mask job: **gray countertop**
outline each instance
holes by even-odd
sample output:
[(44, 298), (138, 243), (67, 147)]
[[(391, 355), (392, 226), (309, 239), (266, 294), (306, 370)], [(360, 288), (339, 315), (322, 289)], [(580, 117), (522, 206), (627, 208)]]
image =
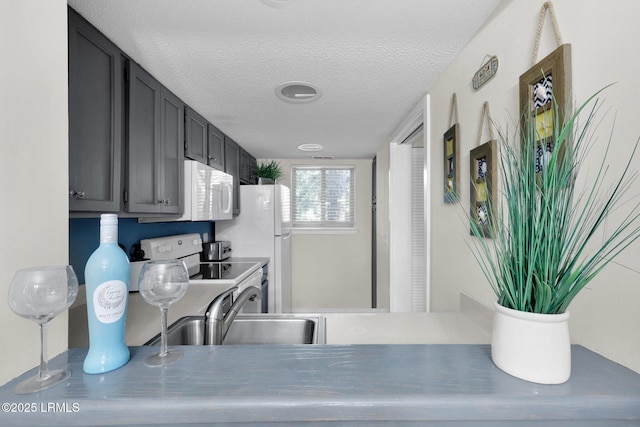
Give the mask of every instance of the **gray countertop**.
[(339, 345), (305, 346), (256, 346), (184, 347), (183, 359), (165, 368), (148, 368), (143, 363), (144, 358), (159, 349), (150, 347), (131, 347), (132, 359), (127, 365), (108, 374), (84, 375), (81, 365), (87, 349), (72, 349), (53, 359), (50, 364), (53, 369), (69, 363), (73, 375), (64, 383), (37, 394), (17, 396), (11, 390), (21, 377), (0, 388), (0, 400), (4, 402), (0, 425), (78, 425), (203, 424), (264, 425), (271, 422), (275, 425), (320, 425), (326, 422), (357, 425), (497, 425), (566, 425), (573, 424), (583, 426), (640, 425), (640, 375), (579, 346), (572, 347), (572, 378), (563, 385), (539, 385), (519, 380), (502, 372), (491, 363), (489, 345)]

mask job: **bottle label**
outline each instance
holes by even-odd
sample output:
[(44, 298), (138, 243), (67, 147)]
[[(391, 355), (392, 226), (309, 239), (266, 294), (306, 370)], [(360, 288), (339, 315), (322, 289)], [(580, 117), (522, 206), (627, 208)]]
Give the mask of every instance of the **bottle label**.
[(103, 283), (98, 286), (94, 292), (93, 297), (93, 302), (95, 314), (99, 321), (103, 323), (113, 323), (121, 319), (125, 311), (126, 305), (126, 298), (128, 294), (126, 285), (123, 281), (117, 280), (112, 280)]

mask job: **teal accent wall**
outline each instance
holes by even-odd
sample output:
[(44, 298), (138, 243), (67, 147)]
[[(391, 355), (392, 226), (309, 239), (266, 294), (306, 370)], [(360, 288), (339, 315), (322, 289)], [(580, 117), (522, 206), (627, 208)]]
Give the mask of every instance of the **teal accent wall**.
[[(207, 233), (213, 240), (214, 222), (179, 222), (157, 223), (138, 223), (137, 218), (119, 218), (118, 240), (126, 249), (127, 256), (132, 245), (143, 239), (181, 234), (196, 233), (200, 234)], [(99, 245), (100, 218), (74, 218), (69, 220), (69, 261), (77, 275), (80, 283), (84, 284), (84, 268), (89, 257)]]

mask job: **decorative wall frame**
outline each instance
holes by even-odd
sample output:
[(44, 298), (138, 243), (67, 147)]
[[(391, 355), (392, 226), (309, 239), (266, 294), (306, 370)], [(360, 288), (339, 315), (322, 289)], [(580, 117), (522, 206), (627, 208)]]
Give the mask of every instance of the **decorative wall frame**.
[(537, 133), (538, 141), (538, 147), (536, 151), (536, 172), (540, 171), (545, 160), (546, 154), (552, 150), (553, 146), (554, 123), (563, 123), (571, 91), (571, 44), (563, 44), (520, 76), (519, 84), (521, 123), (522, 129)]
[[(470, 203), (470, 217), (474, 227), (481, 232), (484, 237), (490, 237), (489, 222), (491, 218), (489, 218), (490, 212), (494, 211), (496, 206), (496, 194), (497, 164), (498, 160), (497, 155), (497, 140), (491, 140), (471, 150), (470, 155), (470, 174), (471, 180)], [(470, 234), (475, 235), (471, 227)]]
[(474, 75), (472, 79), (472, 87), (477, 91), (496, 75), (498, 68), (499, 64), (499, 60), (497, 56), (492, 56), (486, 55), (484, 59), (489, 58), (486, 62), (483, 63), (478, 71)]
[(459, 142), (460, 134), (457, 104), (457, 94), (453, 92), (452, 96), (450, 113), (449, 118), (449, 124), (450, 128), (444, 133), (443, 140), (443, 195), (444, 203), (454, 203), (458, 201), (459, 197)]
[(444, 177), (444, 203), (455, 203), (458, 198), (459, 172), (458, 162), (459, 154), (459, 126), (457, 123), (452, 126), (444, 133), (443, 142), (444, 161), (443, 165)]

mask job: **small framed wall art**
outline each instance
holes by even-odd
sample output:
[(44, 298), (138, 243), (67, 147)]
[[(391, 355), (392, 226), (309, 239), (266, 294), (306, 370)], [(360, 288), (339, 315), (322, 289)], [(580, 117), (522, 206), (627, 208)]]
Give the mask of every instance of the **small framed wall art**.
[(534, 132), (537, 143), (536, 152), (536, 173), (541, 171), (553, 148), (554, 123), (563, 123), (571, 89), (571, 44), (563, 44), (520, 76), (519, 87), (520, 99), (521, 129), (525, 132)]
[(491, 220), (490, 216), (496, 207), (496, 198), (495, 196), (497, 172), (497, 144), (496, 140), (491, 140), (471, 150), (470, 155), (470, 174), (471, 180), (470, 203), (470, 213), (471, 223), (470, 234), (475, 235), (474, 228), (480, 232), (476, 234), (486, 237), (490, 237), (489, 225)]
[(459, 126), (457, 123), (445, 132), (443, 140), (444, 144), (444, 163), (443, 167), (444, 173), (444, 203), (454, 203), (458, 200), (459, 170), (458, 166), (459, 150)]

